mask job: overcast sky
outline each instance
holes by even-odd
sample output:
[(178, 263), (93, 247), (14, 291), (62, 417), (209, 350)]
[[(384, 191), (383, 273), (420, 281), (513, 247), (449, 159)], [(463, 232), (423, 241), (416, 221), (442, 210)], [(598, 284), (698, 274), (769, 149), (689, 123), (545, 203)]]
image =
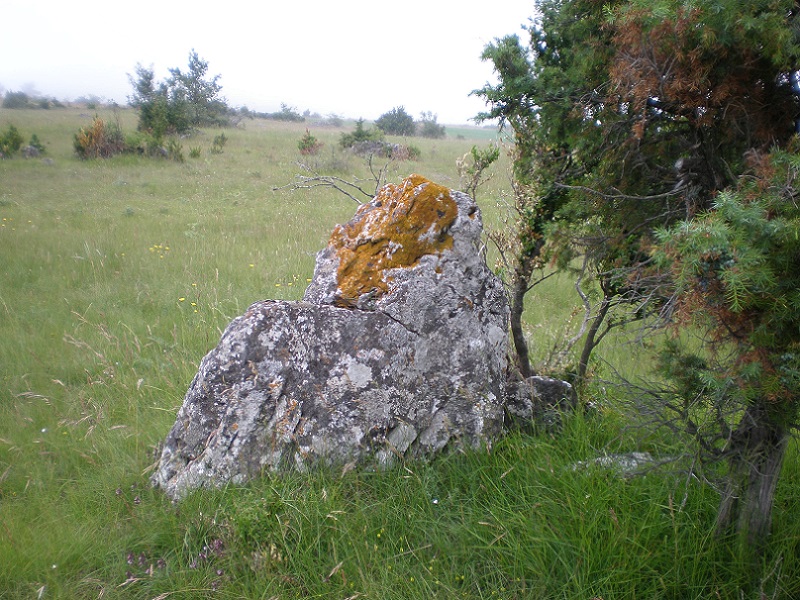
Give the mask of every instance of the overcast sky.
[(231, 106), (244, 106), (260, 112), (274, 112), (284, 103), (298, 109), (347, 117), (373, 119), (401, 104), (416, 119), (423, 110), (437, 114), (441, 123), (465, 123), (485, 107), (480, 99), (468, 94), (494, 78), (490, 65), (479, 60), (484, 46), (495, 38), (521, 32), (533, 13), (533, 0), (499, 0), (475, 3), (456, 0), (260, 0), (252, 2), (161, 0), (135, 0), (123, 3), (110, 0), (1, 0), (0, 85), (7, 91), (34, 91), (63, 101), (93, 94), (125, 105), (131, 88), (127, 75), (134, 72), (137, 63), (154, 68), (158, 80), (166, 78), (169, 68), (186, 69), (192, 48), (209, 63), (209, 75), (221, 75), (222, 94)]

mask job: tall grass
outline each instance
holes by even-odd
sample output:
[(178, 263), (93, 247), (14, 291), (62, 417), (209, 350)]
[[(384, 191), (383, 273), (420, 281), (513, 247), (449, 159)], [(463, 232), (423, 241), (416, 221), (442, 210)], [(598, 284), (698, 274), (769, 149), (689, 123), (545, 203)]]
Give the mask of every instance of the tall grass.
[[(94, 116), (68, 109), (45, 111), (0, 111), (0, 127), (13, 122), (26, 137), (35, 132), (48, 146), (48, 161), (14, 158), (0, 164), (0, 598), (587, 598), (791, 598), (798, 595), (797, 452), (793, 446), (779, 487), (772, 544), (760, 565), (747, 564), (724, 541), (712, 538), (715, 492), (675, 468), (625, 480), (611, 471), (573, 466), (598, 454), (644, 449), (663, 456), (679, 453), (668, 438), (635, 436), (608, 402), (598, 414), (567, 417), (562, 433), (514, 434), (487, 451), (449, 454), (429, 463), (410, 463), (389, 472), (318, 472), (264, 478), (249, 485), (196, 493), (176, 506), (148, 485), (148, 476), (201, 356), (216, 344), (222, 329), (254, 300), (300, 298), (312, 271), (315, 252), (323, 247), (334, 224), (349, 219), (356, 205), (330, 190), (274, 191), (297, 173), (297, 143), (306, 125), (256, 121), (225, 133), (229, 140), (222, 154), (209, 153), (216, 130), (180, 142), (201, 152), (183, 163), (129, 156), (83, 163), (72, 155), (71, 135)], [(543, 356), (578, 303), (569, 281), (554, 279), (535, 291), (528, 304), (528, 329)], [(423, 150), (421, 162), (400, 164), (397, 177), (416, 171), (447, 185), (458, 186), (455, 161), (479, 139), (413, 140)], [(335, 148), (341, 130), (321, 128), (313, 133), (327, 145), (316, 160), (346, 175), (369, 176), (365, 166)], [(503, 166), (483, 195), (485, 221), (500, 223), (495, 204), (506, 186)], [(133, 129), (135, 116), (122, 111), (100, 114)]]

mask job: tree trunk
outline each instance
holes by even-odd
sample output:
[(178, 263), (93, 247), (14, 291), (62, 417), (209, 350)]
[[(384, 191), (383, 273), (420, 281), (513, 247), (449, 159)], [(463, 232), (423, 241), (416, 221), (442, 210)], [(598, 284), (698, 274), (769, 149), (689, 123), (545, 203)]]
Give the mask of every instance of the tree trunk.
[(599, 340), (596, 341), (597, 334), (606, 317), (611, 305), (611, 296), (604, 292), (604, 296), (597, 313), (592, 323), (587, 332), (579, 361), (577, 380), (582, 383), (586, 376), (588, 365), (591, 355)]
[(772, 419), (767, 408), (762, 404), (748, 406), (731, 439), (728, 457), (730, 469), (726, 486), (722, 496), (717, 516), (716, 531), (718, 535), (728, 532), (734, 524), (741, 541), (746, 543), (747, 547), (757, 552), (762, 549), (770, 532), (774, 496), (789, 436), (785, 426)]
[(511, 297), (510, 316), (510, 326), (519, 369), (522, 377), (527, 378), (531, 376), (531, 371), (527, 345), (522, 327), (522, 315), (524, 311), (524, 300), (531, 279), (533, 262), (528, 256), (519, 256), (519, 263), (515, 270)]

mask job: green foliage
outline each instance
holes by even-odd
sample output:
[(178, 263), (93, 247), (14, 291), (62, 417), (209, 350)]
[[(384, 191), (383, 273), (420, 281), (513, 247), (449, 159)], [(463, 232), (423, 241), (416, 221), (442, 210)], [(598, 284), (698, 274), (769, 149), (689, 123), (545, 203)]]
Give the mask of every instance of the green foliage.
[(430, 112), (424, 112), (420, 114), (418, 134), (425, 138), (438, 139), (443, 139), (446, 135), (446, 130), (444, 126), (437, 123), (437, 115)]
[(221, 125), (227, 124), (227, 106), (220, 94), (222, 87), (219, 83), (220, 75), (208, 77), (208, 62), (200, 58), (197, 52), (193, 49), (189, 55), (188, 70), (184, 73), (178, 68), (169, 69), (171, 76), (167, 82), (173, 99), (186, 107), (190, 124), (195, 127)]
[(46, 152), (46, 148), (44, 144), (40, 140), (37, 134), (33, 133), (31, 137), (28, 145), (36, 150), (39, 154), (43, 154)]
[[(596, 208), (600, 198), (572, 192), (571, 187), (603, 185), (604, 169), (597, 169), (598, 162), (607, 158), (610, 165), (617, 165), (621, 159), (613, 154), (620, 151), (627, 132), (612, 126), (606, 131), (596, 125), (609, 82), (608, 32), (605, 27), (601, 3), (551, 1), (543, 0), (537, 6), (541, 16), (528, 27), (530, 39), (526, 47), (515, 34), (496, 40), (485, 48), (482, 58), (492, 63), (499, 79), (496, 85), (488, 84), (474, 93), (484, 98), (490, 109), (478, 115), (478, 120), (497, 119), (503, 128), (511, 127), (514, 141), (514, 210), (517, 215), (514, 232), (504, 237), (502, 250), (511, 273), (511, 325), (518, 366), (523, 375), (530, 374), (527, 345), (520, 320), (533, 273), (547, 261), (572, 252), (576, 235), (552, 232), (566, 206), (582, 213), (580, 217), (565, 216), (563, 220), (567, 225), (590, 222), (589, 215), (597, 222)], [(630, 212), (617, 209), (608, 214), (629, 216)], [(603, 239), (595, 233), (587, 240)], [(557, 251), (554, 242), (563, 241)], [(573, 260), (565, 260), (562, 264), (571, 265)], [(584, 241), (579, 248), (588, 248)]]
[[(777, 290), (778, 282), (793, 279), (771, 262), (797, 263), (775, 246), (780, 210), (743, 204), (773, 193), (745, 188), (768, 150), (790, 145), (798, 114), (797, 69), (800, 51), (797, 41), (798, 12), (794, 1), (720, 2), (539, 0), (527, 47), (512, 35), (488, 45), (483, 58), (492, 61), (500, 81), (476, 91), (491, 107), (481, 118), (496, 118), (513, 129), (516, 145), (514, 172), (518, 190), (529, 190), (531, 203), (518, 203), (517, 253), (512, 298), (512, 331), (524, 373), (524, 335), (514, 326), (533, 266), (549, 257), (563, 269), (581, 265), (580, 278), (592, 277), (603, 296), (594, 307), (586, 295), (585, 344), (581, 360), (608, 331), (619, 324), (665, 317), (673, 306), (683, 306), (677, 330), (687, 334), (699, 326), (705, 334), (698, 356), (717, 358), (698, 380), (732, 408), (709, 419), (724, 451), (696, 435), (697, 449), (728, 461), (730, 489), (720, 506), (719, 524), (738, 520), (737, 529), (756, 534), (749, 542), (766, 540), (772, 495), (797, 393), (779, 375), (796, 371), (785, 363), (796, 355), (796, 340), (785, 340), (774, 331), (799, 329), (792, 317), (777, 317), (779, 307), (792, 306), (794, 299)], [(667, 422), (678, 414), (690, 430), (698, 431), (693, 416), (670, 400), (664, 402), (662, 416)], [(650, 253), (661, 227), (675, 239), (659, 238), (669, 256), (657, 268)], [(674, 276), (679, 286), (673, 299), (667, 282)], [(694, 320), (702, 315), (711, 320), (702, 326)], [(771, 240), (762, 248), (755, 248), (755, 240)], [(666, 267), (680, 265), (683, 271), (671, 272)], [(793, 188), (789, 180), (774, 186)], [(744, 498), (735, 510), (733, 498)], [(793, 194), (781, 202), (794, 203)]]
[(193, 127), (223, 125), (227, 123), (228, 108), (225, 102), (219, 95), (221, 88), (218, 82), (220, 76), (207, 77), (208, 63), (200, 58), (193, 49), (189, 57), (189, 67), (186, 73), (176, 68), (170, 70), (171, 75), (166, 81), (156, 82), (153, 68), (146, 68), (137, 63), (134, 76), (128, 75), (129, 80), (134, 89), (133, 93), (129, 98), (129, 104), (139, 110), (139, 129), (150, 133), (159, 138), (169, 134), (181, 134), (189, 132)]
[(375, 122), (375, 126), (381, 130), (387, 135), (414, 136), (416, 129), (416, 124), (413, 118), (406, 112), (404, 106), (394, 108), (390, 111), (381, 115)]
[(0, 132), (0, 157), (9, 157), (21, 149), (21, 147), (24, 140), (18, 129), (11, 123), (4, 132)]
[(280, 121), (293, 122), (305, 122), (305, 117), (299, 113), (297, 109), (282, 102), (280, 111), (273, 113), (266, 113), (258, 115), (266, 118)]
[(499, 159), (500, 153), (499, 145), (493, 144), (481, 151), (475, 144), (469, 152), (455, 162), (457, 167), (462, 184), (462, 189), (475, 200), (477, 195), (477, 190), (481, 185), (487, 181), (490, 176), (485, 172), (489, 167)]
[(340, 116), (334, 113), (329, 113), (331, 114), (327, 115), (324, 122), (328, 125), (332, 127), (341, 127), (344, 123), (344, 119)]
[(74, 148), (79, 157), (83, 159), (107, 158), (125, 151), (125, 140), (120, 128), (117, 124), (109, 123), (96, 115), (90, 126), (81, 128), (74, 136)]
[(2, 108), (9, 109), (17, 109), (28, 108), (30, 103), (30, 99), (26, 93), (22, 92), (7, 91), (4, 96), (2, 106)]
[(156, 84), (153, 68), (147, 69), (137, 64), (136, 69), (136, 79), (129, 75), (129, 79), (134, 88), (134, 93), (129, 98), (129, 104), (139, 110), (139, 120), (138, 129), (160, 139), (169, 134), (184, 133), (190, 130), (189, 110), (184, 98), (173, 93), (167, 82)]
[(185, 158), (183, 152), (183, 146), (177, 139), (173, 137), (167, 141), (166, 149), (168, 158), (177, 162), (184, 162)]
[(392, 158), (399, 160), (409, 160), (416, 161), (422, 159), (422, 150), (417, 146), (413, 144), (399, 144), (394, 147), (391, 154)]
[(53, 107), (61, 107), (64, 105), (61, 102), (54, 98), (36, 96), (32, 96), (24, 92), (6, 91), (3, 97), (2, 108), (9, 109), (49, 109)]
[(136, 130), (138, 131), (126, 134), (125, 139), (125, 151), (142, 156), (154, 157), (166, 155), (166, 151), (163, 144), (163, 139), (145, 131)]
[(222, 133), (215, 136), (212, 142), (212, 146), (210, 152), (213, 154), (221, 154), (228, 140), (224, 133)]
[(317, 155), (323, 146), (323, 143), (321, 142), (306, 129), (304, 134), (298, 142), (298, 149), (302, 155)]
[(715, 363), (704, 369), (716, 377), (703, 380), (726, 388), (726, 394), (731, 394), (730, 383), (735, 382), (736, 393), (730, 398), (744, 404), (765, 402), (776, 415), (791, 423), (797, 413), (800, 394), (796, 358), (800, 345), (800, 271), (796, 268), (800, 257), (800, 210), (794, 200), (798, 155), (775, 150), (765, 166), (769, 180), (754, 181), (750, 178), (743, 179), (740, 188), (727, 190), (720, 194), (709, 212), (695, 219), (659, 233), (658, 261), (673, 273), (678, 295), (678, 322), (688, 322), (714, 344), (700, 349), (711, 353)]
[(378, 142), (383, 140), (383, 133), (380, 129), (374, 128), (366, 129), (364, 125), (365, 121), (362, 117), (356, 121), (355, 128), (352, 132), (341, 134), (340, 141), (341, 148), (349, 148), (360, 142)]
[[(672, 228), (659, 231), (656, 256), (660, 266), (671, 273), (675, 288), (673, 307), (675, 325), (687, 339), (695, 334), (702, 343), (667, 345), (662, 355), (662, 369), (667, 378), (677, 384), (676, 399), (664, 401), (700, 443), (700, 458), (711, 463), (724, 456), (728, 467), (715, 530), (722, 535), (735, 528), (742, 550), (750, 554), (763, 551), (771, 529), (773, 500), (788, 440), (800, 411), (800, 370), (798, 366), (800, 343), (800, 219), (795, 184), (800, 163), (796, 141), (788, 151), (776, 149), (768, 156), (761, 156), (753, 173), (741, 177), (739, 184), (720, 193), (709, 211)], [(703, 420), (711, 425), (697, 425)]]

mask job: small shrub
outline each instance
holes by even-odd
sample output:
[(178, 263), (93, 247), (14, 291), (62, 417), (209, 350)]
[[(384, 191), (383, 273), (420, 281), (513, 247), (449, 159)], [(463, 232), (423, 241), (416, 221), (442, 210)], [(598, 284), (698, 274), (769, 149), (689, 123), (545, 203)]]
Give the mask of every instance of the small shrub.
[(162, 139), (146, 131), (137, 131), (132, 133), (127, 134), (125, 140), (125, 151), (131, 153), (143, 156), (163, 156), (164, 152), (163, 143)]
[(364, 140), (353, 143), (349, 148), (349, 151), (358, 156), (366, 157), (371, 156), (375, 156), (387, 158), (390, 157), (392, 145), (381, 141), (375, 141)]
[(5, 157), (9, 157), (20, 149), (23, 143), (23, 138), (16, 127), (13, 125), (9, 125), (5, 132), (0, 134), (0, 156)]
[(37, 150), (39, 154), (45, 154), (46, 149), (43, 143), (38, 138), (37, 134), (32, 134), (30, 141), (28, 145), (33, 148)]
[(330, 113), (326, 118), (323, 123), (328, 126), (335, 127), (341, 127), (343, 124), (343, 118), (338, 115), (334, 113)]
[(390, 147), (390, 157), (395, 160), (402, 161), (412, 160), (415, 161), (420, 159), (421, 155), (421, 150), (415, 145), (395, 144)]
[(359, 119), (356, 123), (355, 131), (341, 135), (340, 144), (343, 148), (350, 148), (361, 142), (379, 142), (383, 140), (384, 134), (380, 129), (375, 128), (367, 130), (364, 126), (364, 119)]
[(295, 107), (292, 107), (282, 102), (280, 112), (269, 113), (265, 116), (270, 119), (282, 121), (295, 122), (303, 122), (307, 119), (300, 114)]
[(1, 108), (12, 109), (21, 109), (28, 108), (30, 103), (30, 98), (26, 93), (22, 92), (6, 91)]
[(119, 126), (115, 124), (108, 124), (97, 115), (89, 127), (80, 129), (74, 136), (74, 148), (81, 159), (99, 158), (106, 158), (125, 151), (125, 141)]
[(212, 146), (210, 152), (213, 154), (221, 154), (226, 143), (228, 139), (223, 132), (222, 134), (217, 135), (212, 142)]
[(375, 121), (375, 125), (385, 133), (390, 135), (413, 136), (416, 130), (416, 124), (413, 118), (406, 112), (404, 106), (399, 106), (382, 115)]
[(200, 158), (201, 154), (201, 149), (199, 146), (195, 146), (190, 149), (189, 153), (189, 157), (192, 158)]
[(446, 137), (446, 131), (444, 126), (437, 123), (437, 115), (430, 112), (421, 113), (419, 133), (422, 137), (436, 139), (440, 139)]
[(321, 142), (306, 129), (305, 133), (298, 143), (298, 148), (302, 155), (317, 155), (323, 146), (323, 143)]
[(170, 138), (167, 143), (166, 149), (168, 158), (169, 158), (178, 162), (184, 162), (185, 158), (183, 154), (183, 146), (178, 140), (174, 138)]

